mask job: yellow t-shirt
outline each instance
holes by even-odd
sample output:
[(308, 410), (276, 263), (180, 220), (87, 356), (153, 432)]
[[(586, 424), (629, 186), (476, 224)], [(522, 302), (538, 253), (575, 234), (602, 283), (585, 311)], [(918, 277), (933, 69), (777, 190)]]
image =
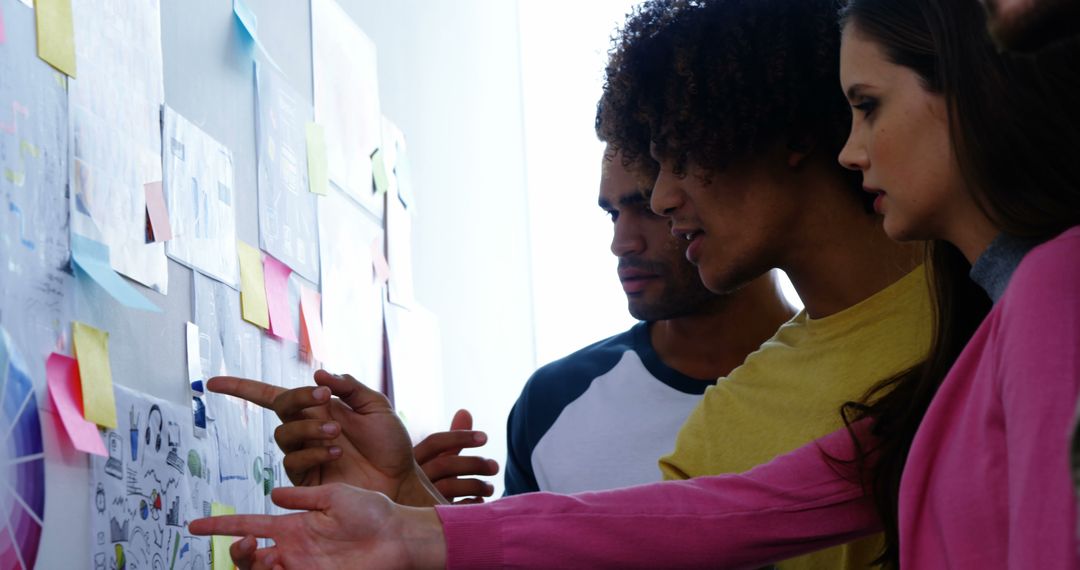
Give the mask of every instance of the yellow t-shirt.
[[(869, 388), (923, 360), (928, 352), (931, 333), (931, 310), (925, 269), (922, 265), (888, 287), (856, 305), (825, 318), (809, 319), (804, 310), (783, 326), (740, 366), (709, 388), (680, 431), (674, 452), (659, 461), (665, 479), (684, 479), (701, 476), (743, 472), (843, 427), (839, 411), (842, 403), (859, 400)], [(780, 563), (780, 569), (865, 569), (879, 555), (883, 540), (877, 535)]]

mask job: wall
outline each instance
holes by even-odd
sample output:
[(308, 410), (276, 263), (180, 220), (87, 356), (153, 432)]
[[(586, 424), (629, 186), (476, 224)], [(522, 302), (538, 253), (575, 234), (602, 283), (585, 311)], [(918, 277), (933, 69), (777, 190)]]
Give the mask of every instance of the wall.
[[(502, 0), (449, 2), (340, 0), (343, 7), (378, 45), (381, 109), (401, 127), (408, 139), (416, 201), (413, 242), (417, 301), (440, 317), (447, 417), (460, 406), (473, 410), (477, 427), (488, 430), (492, 440), (484, 453), (503, 461), (505, 415), (535, 363), (522, 121), (522, 104), (516, 2)], [(229, 1), (219, 0), (162, 1), (161, 13), (165, 102), (233, 151), (238, 239), (258, 244), (254, 85), (250, 62)], [(72, 284), (73, 318), (109, 330), (114, 381), (178, 404), (188, 403), (183, 323), (192, 319), (192, 271), (169, 259), (169, 295), (138, 289), (165, 312), (155, 315), (126, 310), (87, 283)], [(38, 560), (40, 568), (82, 567), (89, 550), (87, 456), (68, 450), (57, 435), (57, 417), (47, 401), (43, 378), (35, 378), (46, 449), (46, 524)], [(260, 38), (293, 87), (310, 103), (312, 96), (311, 37), (308, 1), (246, 0), (258, 17)], [(4, 1), (3, 10), (27, 9), (11, 1)]]

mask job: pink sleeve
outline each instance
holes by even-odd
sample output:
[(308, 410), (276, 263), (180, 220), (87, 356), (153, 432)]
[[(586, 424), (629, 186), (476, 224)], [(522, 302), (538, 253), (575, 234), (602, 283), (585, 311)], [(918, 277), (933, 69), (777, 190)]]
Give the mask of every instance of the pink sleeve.
[(1068, 457), (1069, 444), (1080, 379), (1080, 233), (1070, 232), (1069, 236), (1032, 251), (1023, 261), (1003, 299), (998, 362), (1007, 444), (1010, 568), (1077, 568), (1076, 506)]
[(849, 479), (851, 467), (837, 467), (823, 458), (822, 450), (834, 457), (851, 457), (851, 438), (844, 429), (743, 474), (665, 482), (610, 491), (564, 496), (546, 493), (519, 495), (481, 505), (436, 507), (446, 535), (448, 568), (555, 567), (697, 567), (752, 568), (865, 536), (880, 530), (875, 511), (860, 487)]

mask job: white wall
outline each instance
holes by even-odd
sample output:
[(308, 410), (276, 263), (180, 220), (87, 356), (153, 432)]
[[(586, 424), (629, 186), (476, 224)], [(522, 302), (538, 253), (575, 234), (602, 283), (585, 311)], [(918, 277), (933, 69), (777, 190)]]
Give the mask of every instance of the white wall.
[(610, 38), (637, 0), (592, 0), (585, 2), (570, 0), (524, 0), (520, 7), (520, 19), (529, 212), (532, 229), (532, 265), (536, 319), (536, 354), (541, 365), (625, 329), (634, 322), (627, 312), (626, 299), (615, 273), (617, 259), (610, 253), (611, 222), (597, 204), (602, 144), (597, 140), (594, 129), (595, 106), (600, 96)]
[[(414, 276), (417, 300), (441, 319), (447, 418), (461, 406), (472, 410), (477, 425), (491, 436), (485, 454), (505, 463), (505, 419), (525, 380), (535, 367), (531, 271), (525, 179), (517, 2), (504, 0), (458, 0), (450, 3), (425, 0), (338, 0), (377, 45), (382, 112), (396, 122), (407, 137), (417, 204), (414, 224)], [(495, 481), (501, 494), (501, 474)]]

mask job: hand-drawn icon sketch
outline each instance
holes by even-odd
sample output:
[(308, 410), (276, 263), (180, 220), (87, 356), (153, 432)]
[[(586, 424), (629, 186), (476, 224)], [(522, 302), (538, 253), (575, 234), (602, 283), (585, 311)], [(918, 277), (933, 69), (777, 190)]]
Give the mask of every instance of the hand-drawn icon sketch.
[(123, 479), (122, 438), (115, 432), (110, 432), (108, 438), (108, 449), (109, 457), (104, 467), (105, 473), (117, 479)]

